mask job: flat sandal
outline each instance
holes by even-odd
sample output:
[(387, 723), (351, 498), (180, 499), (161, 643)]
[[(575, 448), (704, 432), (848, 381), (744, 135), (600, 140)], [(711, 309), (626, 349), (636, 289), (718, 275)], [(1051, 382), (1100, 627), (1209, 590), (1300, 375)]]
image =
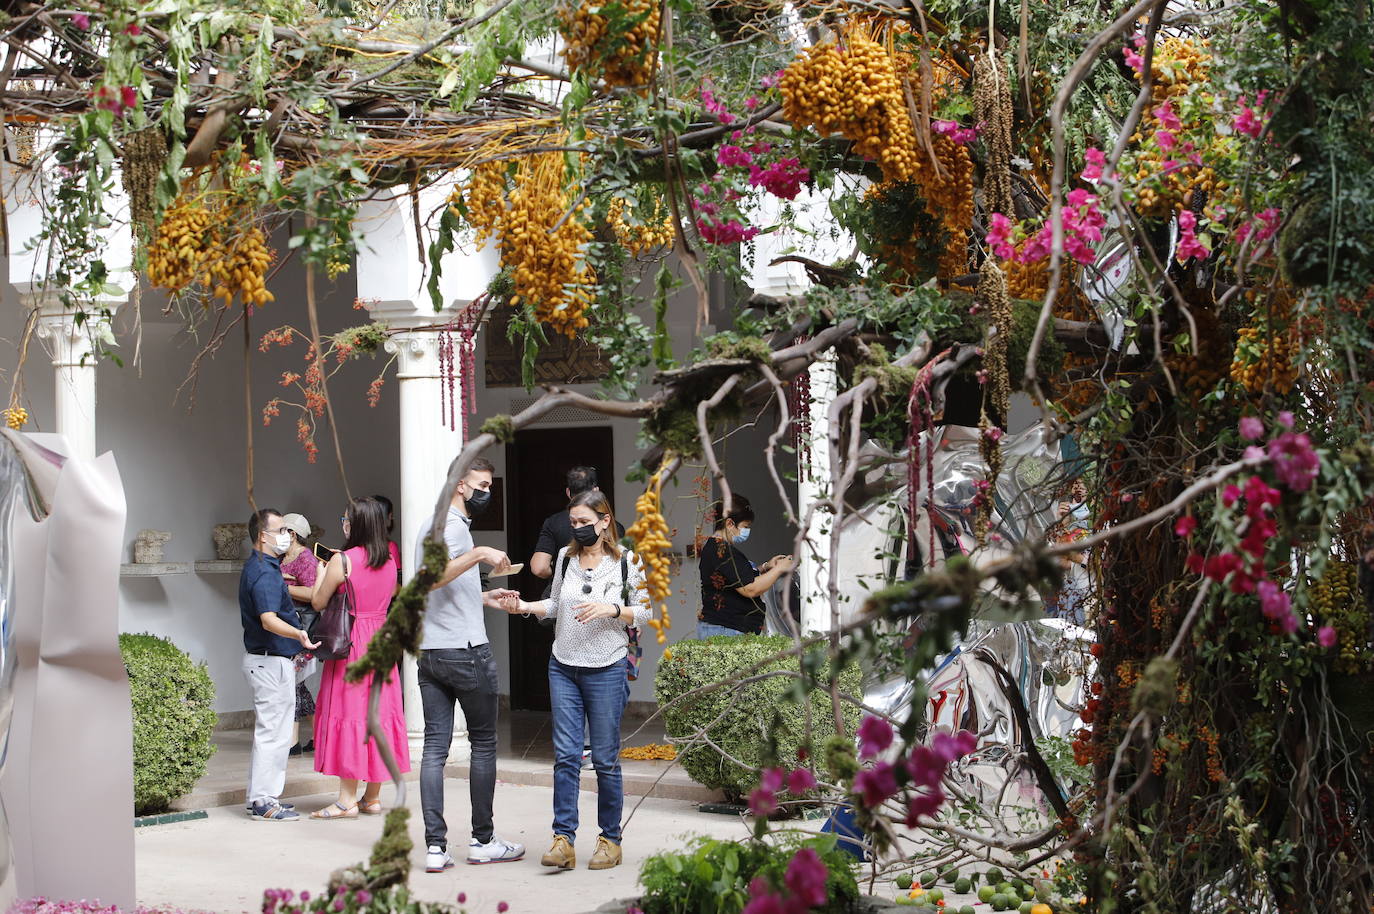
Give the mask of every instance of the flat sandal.
[[(357, 804), (347, 807), (336, 801), (329, 805), (310, 814), (311, 819), (325, 819), (358, 818), (358, 808)], [(339, 810), (333, 813), (329, 810)]]
[(364, 815), (376, 816), (383, 814), (383, 808), (380, 800), (364, 803), (360, 803), (358, 807), (359, 811)]

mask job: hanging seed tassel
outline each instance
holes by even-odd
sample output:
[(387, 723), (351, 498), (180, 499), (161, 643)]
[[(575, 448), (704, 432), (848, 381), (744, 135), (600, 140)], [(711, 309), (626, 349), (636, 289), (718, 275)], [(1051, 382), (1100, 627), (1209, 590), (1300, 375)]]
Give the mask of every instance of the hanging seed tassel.
[(128, 134), (122, 145), (121, 181), (130, 206), (130, 221), (140, 236), (148, 235), (152, 230), (155, 213), (155, 187), (167, 157), (166, 138), (159, 127), (153, 126)]
[(996, 330), (984, 345), (983, 357), (986, 375), (980, 424), (980, 452), (988, 472), (975, 499), (975, 531), (979, 545), (984, 545), (991, 525), (993, 498), (1002, 466), (1001, 439), (1004, 433), (1010, 404), (1010, 376), (1007, 353), (1012, 321), (1012, 312), (1005, 275), (990, 258), (984, 262), (975, 296), (976, 301), (989, 316), (991, 327)]
[(977, 120), (986, 125), (984, 135), (989, 153), (987, 169), (983, 186), (985, 206), (988, 212), (1002, 213), (1014, 219), (1011, 189), (1011, 139), (1012, 117), (1010, 80), (995, 56), (991, 54), (981, 54), (974, 63), (974, 101)]

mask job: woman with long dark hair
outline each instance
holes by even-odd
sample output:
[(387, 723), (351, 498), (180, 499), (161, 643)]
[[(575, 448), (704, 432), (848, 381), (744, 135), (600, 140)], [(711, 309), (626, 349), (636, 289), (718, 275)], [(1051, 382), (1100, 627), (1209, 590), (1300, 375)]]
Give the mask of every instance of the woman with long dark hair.
[(547, 867), (574, 868), (584, 720), (590, 735), (592, 764), (597, 776), (597, 800), (600, 835), (588, 868), (601, 870), (620, 864), (623, 787), (619, 757), (622, 719), (628, 696), (627, 678), (628, 626), (643, 627), (651, 616), (641, 560), (616, 544), (616, 528), (610, 505), (604, 493), (595, 488), (573, 497), (568, 510), (574, 539), (555, 556), (550, 598), (530, 603), (513, 598), (504, 605), (508, 610), (556, 619), (555, 641), (548, 667), (555, 753), (553, 844), (541, 861)]
[[(346, 660), (326, 661), (316, 704), (315, 735), (315, 771), (340, 777), (337, 801), (311, 815), (315, 819), (355, 818), (360, 814), (381, 814), (380, 789), (390, 777), (376, 743), (367, 739), (367, 711), (373, 674), (358, 683), (345, 682), (345, 668), (365, 655), (372, 637), (384, 622), (397, 585), (396, 564), (387, 542), (385, 509), (373, 498), (353, 498), (342, 517), (345, 548), (333, 557), (317, 580), (311, 603), (316, 610), (323, 610), (346, 577), (353, 587), (355, 615), (350, 654)], [(402, 772), (409, 771), (410, 763), (399, 678), (393, 670), (382, 687), (380, 707), (381, 725)], [(358, 796), (359, 782), (367, 782), (363, 796)]]
[(790, 556), (777, 555), (757, 567), (739, 548), (749, 537), (756, 515), (747, 498), (734, 492), (729, 503), (716, 502), (711, 509), (715, 519), (713, 534), (698, 549), (702, 604), (697, 629), (697, 638), (761, 633), (766, 620), (765, 606), (761, 598), (794, 563)]

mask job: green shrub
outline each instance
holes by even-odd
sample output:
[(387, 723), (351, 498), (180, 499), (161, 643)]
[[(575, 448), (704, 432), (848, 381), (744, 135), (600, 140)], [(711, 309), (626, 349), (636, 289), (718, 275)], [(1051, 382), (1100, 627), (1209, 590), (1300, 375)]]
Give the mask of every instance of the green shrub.
[[(676, 698), (696, 688), (722, 680), (743, 678), (741, 672), (795, 643), (788, 637), (741, 635), (682, 641), (672, 646), (672, 659), (660, 661), (655, 683), (657, 701), (666, 709), (664, 719), (667, 736), (681, 740), (710, 724), (707, 734), (724, 752), (748, 766), (742, 768), (703, 742), (681, 751), (679, 761), (690, 776), (704, 786), (721, 789), (735, 802), (758, 786), (759, 770), (775, 759), (785, 767), (793, 767), (806, 740), (806, 718), (798, 679), (776, 675), (736, 687), (725, 686), (668, 707)], [(810, 692), (812, 745), (808, 749), (813, 753), (835, 732), (830, 697), (823, 688)], [(854, 696), (860, 691), (861, 672), (853, 665), (840, 673), (840, 690)], [(817, 682), (826, 683), (829, 668), (822, 652), (807, 658), (808, 668), (817, 669)], [(758, 672), (798, 669), (795, 658), (788, 658), (763, 666)], [(852, 733), (859, 721), (859, 710), (847, 704), (844, 711), (848, 731)]]
[(203, 664), (197, 665), (170, 641), (148, 634), (120, 634), (120, 648), (130, 681), (133, 719), (134, 802), (136, 815), (165, 811), (172, 802), (189, 791), (206, 770), (206, 763), (215, 750), (210, 737), (217, 718), (213, 710), (214, 686)]
[(764, 876), (776, 890), (782, 888), (787, 867), (794, 853), (804, 846), (815, 850), (827, 867), (827, 905), (812, 911), (828, 914), (840, 914), (854, 910), (859, 894), (854, 872), (854, 858), (837, 848), (835, 835), (824, 835), (802, 841), (790, 840), (775, 845), (759, 841), (737, 842), (696, 837), (683, 852), (662, 852), (646, 860), (639, 877), (645, 892), (636, 905), (646, 914), (738, 914), (749, 901), (749, 884), (757, 876)]

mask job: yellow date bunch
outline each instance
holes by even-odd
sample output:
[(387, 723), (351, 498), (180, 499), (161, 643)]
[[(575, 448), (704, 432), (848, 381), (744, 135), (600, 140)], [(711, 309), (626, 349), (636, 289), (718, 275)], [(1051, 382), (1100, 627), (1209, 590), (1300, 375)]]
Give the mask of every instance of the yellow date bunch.
[(667, 744), (648, 744), (640, 747), (627, 747), (621, 751), (621, 758), (632, 760), (665, 760), (670, 761), (677, 758), (677, 752), (674, 746)]
[(1312, 586), (1311, 603), (1313, 614), (1336, 630), (1338, 655), (1332, 666), (1341, 673), (1355, 674), (1369, 670), (1372, 664), (1368, 644), (1370, 618), (1359, 590), (1356, 565), (1348, 562), (1332, 560), (1327, 563), (1321, 576)]
[(1292, 390), (1298, 378), (1297, 360), (1301, 347), (1298, 328), (1291, 323), (1292, 298), (1285, 292), (1279, 291), (1271, 307), (1257, 307), (1251, 324), (1239, 330), (1229, 372), (1230, 379), (1251, 394), (1261, 394), (1267, 390), (1282, 395)]
[(634, 553), (645, 566), (645, 586), (652, 605), (657, 604), (661, 618), (650, 618), (647, 623), (655, 630), (658, 644), (666, 643), (666, 630), (671, 627), (671, 619), (666, 603), (670, 593), (671, 549), (670, 530), (661, 512), (661, 494), (662, 474), (656, 474), (636, 502), (637, 520), (625, 533), (634, 541)]
[(228, 306), (236, 296), (245, 305), (260, 306), (274, 300), (273, 294), (266, 289), (265, 275), (275, 258), (275, 252), (267, 245), (264, 231), (252, 224), (251, 213), (222, 193), (193, 194), (184, 190), (165, 212), (148, 249), (148, 278), (155, 285), (171, 293), (181, 293), (196, 283), (208, 288)]
[(17, 430), (27, 423), (29, 416), (28, 411), (22, 406), (15, 405), (7, 408), (3, 411), (6, 426), (11, 429)]
[[(1152, 97), (1140, 127), (1131, 138), (1136, 151), (1123, 163), (1126, 182), (1135, 187), (1136, 207), (1143, 213), (1158, 217), (1192, 206), (1199, 193), (1205, 193), (1211, 201), (1230, 187), (1208, 163), (1223, 157), (1233, 138), (1211, 130), (1205, 143), (1199, 139), (1199, 123), (1189, 117), (1190, 94), (1204, 92), (1208, 83), (1211, 58), (1206, 40), (1169, 36), (1158, 42), (1151, 61)], [(1133, 66), (1143, 68), (1143, 59)], [(1200, 141), (1201, 148), (1188, 145)]]
[(611, 199), (608, 209), (607, 219), (618, 241), (634, 256), (641, 256), (663, 247), (670, 247), (674, 241), (675, 233), (671, 219), (660, 199), (656, 197), (653, 206), (646, 218), (642, 207), (631, 210), (621, 195)]
[(784, 115), (796, 127), (810, 126), (823, 136), (838, 134), (854, 142), (854, 152), (877, 163), (886, 182), (907, 182), (917, 180), (921, 168), (916, 139), (895, 61), (864, 25), (853, 24), (846, 28), (842, 38), (815, 45), (792, 61), (780, 80)]
[(493, 237), (499, 244), (501, 265), (511, 273), (514, 289), (512, 304), (530, 304), (537, 318), (571, 339), (590, 324), (585, 312), (594, 299), (595, 274), (586, 261), (585, 251), (593, 236), (580, 217), (587, 205), (585, 201), (574, 206), (572, 196), (565, 186), (566, 164), (562, 153), (548, 152), (518, 157), (509, 186), (506, 162), (488, 162), (473, 169), (467, 182), (454, 190), (454, 197), (461, 197), (479, 244)]
[(657, 55), (655, 50), (660, 26), (660, 3), (655, 0), (584, 0), (580, 2), (563, 2), (558, 8), (559, 30), (564, 42), (563, 53), (570, 69), (598, 74), (601, 80), (610, 87), (635, 89), (644, 92), (654, 73)]

